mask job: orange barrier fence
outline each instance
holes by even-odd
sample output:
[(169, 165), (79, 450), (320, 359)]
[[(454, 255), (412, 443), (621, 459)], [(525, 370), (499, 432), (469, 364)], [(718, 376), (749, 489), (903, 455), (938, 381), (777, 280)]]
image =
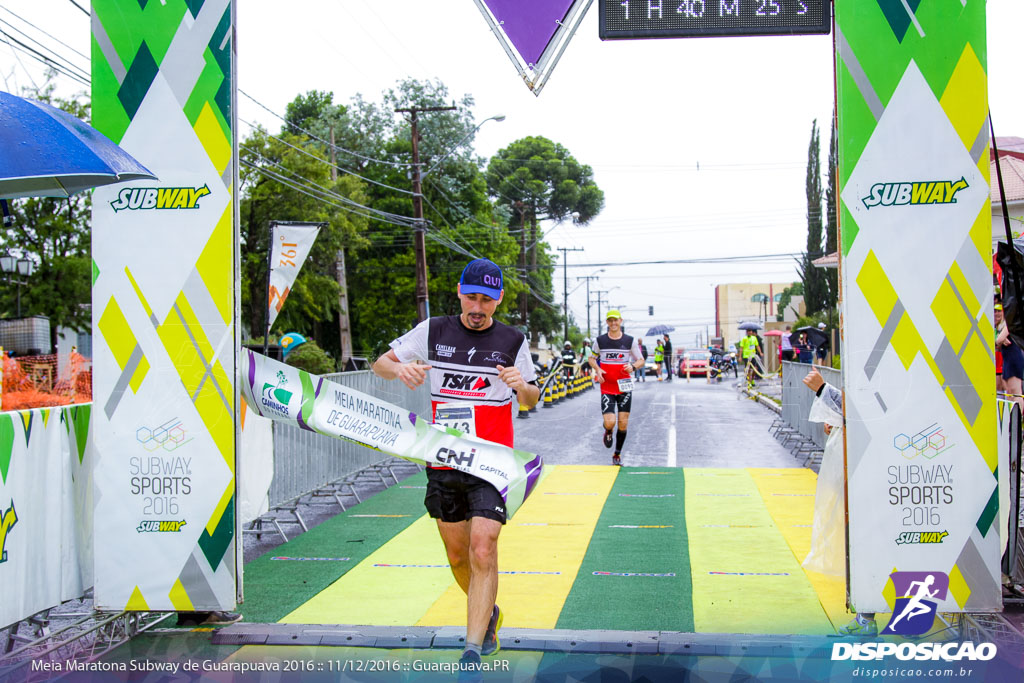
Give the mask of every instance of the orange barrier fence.
[(35, 356), (3, 357), (2, 393), (0, 397), (0, 408), (4, 411), (56, 406), (90, 402), (92, 398), (92, 381), (91, 360), (74, 351), (70, 354), (59, 356), (55, 354)]

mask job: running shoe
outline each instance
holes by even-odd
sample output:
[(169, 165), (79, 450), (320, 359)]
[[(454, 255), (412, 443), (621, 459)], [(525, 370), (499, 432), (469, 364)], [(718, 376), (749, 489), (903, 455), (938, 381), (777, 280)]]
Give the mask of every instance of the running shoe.
[(859, 616), (844, 626), (839, 628), (838, 633), (842, 636), (875, 637), (879, 634), (875, 619), (862, 619)]
[(480, 654), (466, 649), (463, 653), (458, 663), (458, 683), (475, 683), (483, 681), (482, 670), (482, 664)]
[(622, 465), (621, 458), (619, 454), (613, 454), (612, 460), (612, 464), (615, 466), (620, 466)]
[(613, 435), (611, 431), (606, 430), (603, 437), (603, 443), (606, 448), (611, 448), (613, 441)]
[(494, 654), (500, 650), (500, 643), (497, 634), (502, 625), (503, 619), (503, 614), (498, 606), (495, 604), (493, 609), (491, 618), (488, 625), (481, 648), (481, 655), (486, 656)]

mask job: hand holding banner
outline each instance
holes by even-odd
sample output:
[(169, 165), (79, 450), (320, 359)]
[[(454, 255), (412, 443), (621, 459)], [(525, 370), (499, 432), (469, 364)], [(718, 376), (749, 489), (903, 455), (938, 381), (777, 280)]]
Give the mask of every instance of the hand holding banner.
[(243, 395), (248, 404), (262, 416), (332, 437), (351, 441), (394, 456), (420, 463), (441, 465), (462, 471), (482, 479), (493, 485), (505, 501), (508, 519), (513, 516), (539, 481), (543, 465), (541, 457), (499, 444), (468, 436), (457, 430), (437, 425), (402, 408), (247, 350), (242, 357)]

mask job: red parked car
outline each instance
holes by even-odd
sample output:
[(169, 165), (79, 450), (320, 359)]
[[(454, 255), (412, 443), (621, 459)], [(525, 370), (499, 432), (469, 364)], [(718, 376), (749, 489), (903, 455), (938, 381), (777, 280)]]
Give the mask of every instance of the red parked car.
[(688, 351), (683, 354), (679, 364), (679, 377), (686, 377), (688, 371), (691, 376), (705, 376), (708, 374), (711, 354), (705, 351)]

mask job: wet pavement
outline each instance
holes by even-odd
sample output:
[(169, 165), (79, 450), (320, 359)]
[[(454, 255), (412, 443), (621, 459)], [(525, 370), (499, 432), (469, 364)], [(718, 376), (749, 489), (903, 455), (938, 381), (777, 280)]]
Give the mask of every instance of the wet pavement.
[[(800, 467), (800, 463), (767, 430), (777, 415), (738, 391), (732, 381), (708, 384), (703, 377), (659, 382), (649, 377), (646, 382), (637, 383), (633, 395), (628, 434), (623, 450), (624, 465), (651, 467), (657, 466), (747, 468)], [(596, 387), (551, 408), (538, 407), (528, 418), (515, 420), (516, 447), (542, 455), (546, 462), (554, 464), (611, 464), (611, 451), (602, 445), (603, 431), (599, 391)]]

